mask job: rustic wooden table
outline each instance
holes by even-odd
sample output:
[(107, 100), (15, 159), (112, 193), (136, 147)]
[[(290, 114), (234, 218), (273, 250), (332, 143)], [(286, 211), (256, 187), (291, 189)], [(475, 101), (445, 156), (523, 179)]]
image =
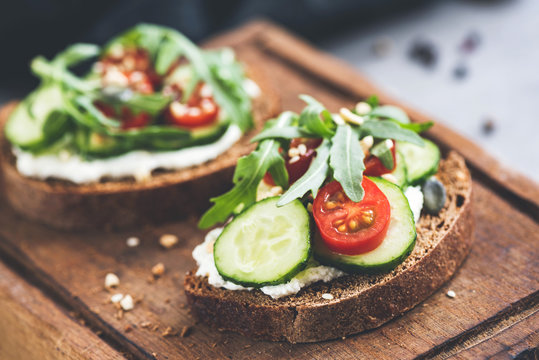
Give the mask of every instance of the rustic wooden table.
[[(528, 179), (500, 166), (497, 161), (469, 141), (441, 125), (436, 125), (427, 134), (445, 151), (455, 149), (465, 157), (474, 179), (475, 243), (465, 263), (450, 282), (413, 310), (377, 329), (341, 340), (310, 344), (293, 344), (256, 341), (231, 333), (216, 331), (196, 322), (190, 315), (182, 289), (183, 274), (194, 266), (190, 250), (203, 239), (204, 232), (197, 229), (195, 217), (156, 227), (104, 233), (61, 232), (28, 221), (13, 212), (0, 197), (0, 312), (0, 359), (89, 359), (138, 358), (144, 359), (209, 358), (283, 358), (306, 359), (351, 358), (382, 359), (441, 358), (511, 358), (516, 356), (537, 358), (539, 341), (539, 187)], [(378, 94), (383, 103), (396, 102), (382, 94), (348, 66), (317, 50), (272, 24), (258, 21), (213, 39), (206, 44), (210, 46), (233, 46), (241, 60), (265, 70), (280, 94), (283, 109), (299, 110), (302, 105), (297, 95), (301, 93), (311, 94), (322, 101), (333, 111), (373, 94)], [(122, 280), (117, 292), (133, 295), (137, 301), (134, 310), (122, 314), (108, 301), (111, 294), (102, 287), (107, 272), (116, 273)], [(181, 242), (174, 248), (165, 251), (158, 243), (159, 236), (165, 233), (178, 234)], [(152, 266), (160, 262), (166, 266), (166, 274), (154, 281), (149, 281)], [(134, 235), (141, 239), (141, 246), (134, 248), (127, 247), (125, 240)], [(428, 120), (422, 114), (407, 108), (414, 122)], [(446, 292), (451, 289), (457, 294), (455, 298), (446, 297)]]

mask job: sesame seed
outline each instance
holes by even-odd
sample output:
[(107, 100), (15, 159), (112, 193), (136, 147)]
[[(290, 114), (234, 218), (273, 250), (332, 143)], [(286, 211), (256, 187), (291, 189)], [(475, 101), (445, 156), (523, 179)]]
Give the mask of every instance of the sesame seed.
[(289, 149), (288, 154), (289, 157), (292, 158), (299, 156), (300, 154), (299, 148), (295, 148), (293, 147)]
[(300, 157), (299, 156), (295, 156), (293, 157), (289, 160), (289, 164), (295, 163), (296, 162), (300, 160)]
[(333, 295), (328, 293), (324, 293), (323, 295), (322, 293), (322, 298), (327, 300), (331, 300), (335, 298), (334, 297)]
[(450, 298), (454, 298), (456, 297), (456, 293), (452, 290), (450, 290), (445, 294)]
[(305, 144), (299, 144), (297, 148), (299, 152), (299, 155), (305, 155), (307, 151), (307, 148)]
[(140, 239), (137, 237), (129, 237), (126, 241), (126, 245), (129, 247), (137, 247), (140, 243)]
[(107, 273), (105, 279), (105, 287), (107, 288), (111, 288), (119, 286), (120, 282), (120, 280), (117, 275), (116, 275), (112, 273)]
[(133, 309), (134, 307), (134, 302), (132, 297), (128, 294), (127, 296), (126, 294), (120, 302), (120, 305), (124, 311), (129, 311)]
[(165, 272), (165, 267), (163, 263), (159, 263), (155, 265), (154, 265), (151, 270), (153, 275), (156, 276), (160, 276), (164, 274)]
[(110, 297), (110, 301), (113, 303), (119, 303), (123, 298), (124, 297), (123, 294), (119, 293), (117, 294), (115, 294)]
[(371, 107), (368, 103), (364, 102), (360, 102), (358, 103), (357, 103), (355, 108), (356, 112), (360, 115), (365, 115), (369, 113), (372, 109)]
[(177, 236), (172, 234), (164, 234), (160, 237), (159, 241), (160, 245), (167, 249), (171, 248), (172, 247), (177, 244), (179, 240)]

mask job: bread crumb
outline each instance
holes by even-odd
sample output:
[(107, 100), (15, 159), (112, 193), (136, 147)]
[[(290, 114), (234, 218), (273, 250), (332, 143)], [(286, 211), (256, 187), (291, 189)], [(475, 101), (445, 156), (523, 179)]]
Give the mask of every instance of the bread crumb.
[(109, 289), (112, 288), (116, 287), (120, 285), (120, 280), (118, 276), (113, 273), (107, 273), (105, 277), (105, 288)]
[(456, 297), (456, 293), (452, 290), (450, 290), (445, 294), (450, 298), (454, 298)]
[(172, 327), (168, 326), (170, 327), (168, 327), (160, 334), (164, 337), (175, 335), (176, 335), (173, 331)]
[(143, 328), (147, 328), (151, 326), (151, 322), (147, 321), (142, 321), (144, 322), (140, 323), (140, 327)]
[(113, 303), (119, 303), (123, 298), (124, 297), (123, 294), (119, 293), (115, 294), (110, 297), (110, 302)]
[(157, 331), (159, 327), (160, 326), (156, 324), (156, 325), (153, 326), (151, 330), (153, 331)]
[(176, 245), (177, 244), (179, 240), (177, 236), (172, 234), (165, 234), (161, 236), (159, 240), (160, 245), (167, 249), (169, 249)]
[(333, 295), (328, 293), (324, 293), (323, 295), (322, 293), (322, 298), (327, 300), (331, 300), (335, 298), (334, 297)]
[(120, 309), (117, 312), (115, 317), (117, 318), (115, 319), (121, 320), (123, 317), (124, 312), (122, 311), (124, 310)]
[(134, 307), (134, 302), (132, 297), (129, 294), (124, 296), (120, 303), (121, 306), (124, 311), (129, 311), (133, 309)]
[(137, 237), (129, 237), (126, 241), (126, 245), (129, 247), (137, 247), (140, 243), (140, 239)]
[(192, 327), (187, 326), (184, 326), (181, 331), (179, 335), (182, 337), (186, 337), (189, 336), (191, 328)]
[(149, 284), (153, 284), (155, 281), (155, 280), (154, 276), (150, 275), (149, 275), (147, 279), (147, 283)]
[(154, 265), (151, 270), (153, 275), (156, 277), (162, 276), (165, 272), (165, 267), (163, 263), (159, 263), (155, 265)]
[(133, 326), (132, 328), (131, 324), (127, 324), (124, 328), (124, 332), (127, 333), (131, 332), (133, 330)]

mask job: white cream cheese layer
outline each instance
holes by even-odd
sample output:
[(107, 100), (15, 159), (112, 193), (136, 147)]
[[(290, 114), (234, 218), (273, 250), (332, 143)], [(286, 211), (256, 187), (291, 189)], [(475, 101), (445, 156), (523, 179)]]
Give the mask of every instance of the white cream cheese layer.
[[(265, 294), (270, 296), (274, 299), (298, 293), (304, 287), (318, 281), (328, 282), (346, 273), (331, 267), (320, 265), (316, 263), (312, 263), (288, 282), (283, 284), (262, 287), (260, 290)], [(193, 257), (198, 265), (197, 276), (208, 276), (208, 280), (209, 284), (216, 287), (221, 287), (230, 290), (252, 290), (253, 288), (244, 287), (223, 279), (218, 272), (215, 266), (213, 255), (213, 244), (224, 228), (216, 228), (207, 234), (204, 242), (193, 249)]]
[(177, 170), (204, 163), (215, 158), (227, 150), (242, 137), (242, 132), (237, 126), (231, 125), (221, 137), (214, 143), (171, 151), (157, 152), (138, 150), (111, 158), (86, 161), (76, 154), (46, 155), (35, 155), (18, 149), (14, 149), (17, 170), (24, 176), (45, 179), (52, 177), (71, 181), (78, 184), (96, 182), (105, 177), (118, 178), (129, 176), (133, 176), (139, 181), (150, 177), (153, 170), (158, 169)]
[(408, 200), (411, 209), (413, 214), (415, 224), (419, 220), (424, 200), (422, 191), (420, 186), (409, 186), (404, 192), (404, 194)]

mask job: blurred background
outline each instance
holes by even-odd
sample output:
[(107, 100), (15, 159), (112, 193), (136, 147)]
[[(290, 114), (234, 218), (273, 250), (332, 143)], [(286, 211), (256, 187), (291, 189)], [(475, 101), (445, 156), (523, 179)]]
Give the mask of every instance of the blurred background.
[(460, 132), (486, 149), (503, 163), (539, 181), (539, 152), (536, 146), (539, 136), (539, 0), (467, 0), (453, 1), (431, 0), (122, 0), (19, 0), (3, 2), (0, 6), (0, 29), (2, 48), (0, 60), (0, 104), (23, 96), (38, 84), (28, 69), (29, 60), (39, 54), (51, 57), (72, 42), (88, 42), (102, 44), (112, 36), (141, 21), (156, 23), (176, 28), (197, 42), (207, 37), (255, 18), (264, 17), (284, 26), (307, 39), (316, 46), (350, 63), (383, 90)]

